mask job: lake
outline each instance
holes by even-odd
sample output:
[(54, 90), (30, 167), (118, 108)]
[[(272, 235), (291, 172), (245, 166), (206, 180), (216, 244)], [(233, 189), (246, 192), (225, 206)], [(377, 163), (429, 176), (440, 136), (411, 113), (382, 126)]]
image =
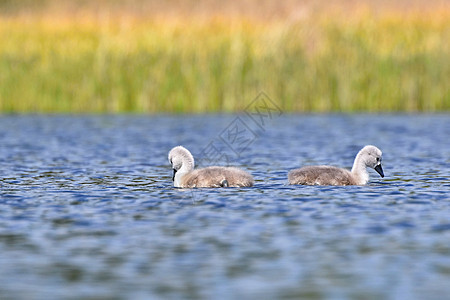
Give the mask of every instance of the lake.
[[(279, 113), (264, 117), (248, 115), (65, 116), (57, 115), (0, 115), (0, 299), (6, 299), (260, 299), (289, 298), (328, 299), (442, 299), (450, 296), (450, 115), (292, 115)], [(177, 189), (172, 187), (172, 170), (167, 158), (168, 150), (177, 145), (183, 145), (191, 151), (201, 166), (216, 164), (237, 166), (253, 174), (256, 186), (249, 188), (199, 189)], [(384, 179), (371, 169), (368, 186), (287, 186), (287, 172), (299, 166), (325, 164), (351, 168), (356, 153), (366, 144), (374, 144), (383, 151)]]

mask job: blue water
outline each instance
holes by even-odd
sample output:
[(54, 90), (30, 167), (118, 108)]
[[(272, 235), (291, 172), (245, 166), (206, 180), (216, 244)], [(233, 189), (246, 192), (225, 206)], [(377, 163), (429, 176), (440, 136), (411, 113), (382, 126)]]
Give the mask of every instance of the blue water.
[[(287, 115), (268, 117), (263, 124), (244, 115), (150, 116), (0, 116), (0, 299), (169, 299), (173, 298), (262, 299), (284, 298), (335, 299), (449, 299), (450, 288), (450, 115)], [(203, 189), (189, 190), (173, 188), (167, 153), (176, 144), (189, 148), (201, 165), (237, 165), (253, 174), (257, 183), (251, 188)], [(350, 168), (356, 153), (366, 144), (374, 144), (382, 150), (385, 179), (370, 169), (371, 180), (367, 186), (329, 187), (287, 185), (287, 171), (304, 165), (327, 164)], [(233, 128), (248, 130), (239, 142), (232, 137)]]

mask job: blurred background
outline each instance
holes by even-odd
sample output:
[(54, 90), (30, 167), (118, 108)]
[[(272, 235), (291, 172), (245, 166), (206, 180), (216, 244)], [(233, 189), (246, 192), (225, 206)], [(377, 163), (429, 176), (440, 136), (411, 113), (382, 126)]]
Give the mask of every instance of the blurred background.
[(0, 112), (7, 113), (196, 113), (241, 111), (262, 90), (286, 112), (426, 112), (449, 111), (450, 104), (450, 2), (437, 0), (395, 1), (304, 1), (300, 0), (266, 1), (171, 0), (167, 1), (140, 0), (128, 1), (107, 0), (97, 1), (73, 0), (0, 0)]

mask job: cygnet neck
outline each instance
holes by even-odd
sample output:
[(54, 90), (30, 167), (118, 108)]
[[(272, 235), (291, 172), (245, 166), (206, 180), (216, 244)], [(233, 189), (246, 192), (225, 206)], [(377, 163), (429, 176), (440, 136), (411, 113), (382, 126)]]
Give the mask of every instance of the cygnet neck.
[(193, 171), (195, 163), (194, 164), (194, 159), (190, 152), (186, 149), (185, 148), (181, 148), (180, 150), (180, 154), (182, 162), (181, 167), (176, 173), (174, 179), (174, 184), (177, 188), (181, 186), (181, 179), (187, 174)]
[(366, 184), (369, 180), (369, 174), (367, 171), (367, 167), (363, 155), (360, 151), (355, 158), (353, 166), (351, 172), (354, 176), (354, 179), (358, 182), (356, 183), (361, 185)]
[(188, 173), (192, 171), (193, 171), (194, 167), (194, 162), (189, 160), (190, 159), (185, 158), (182, 163), (182, 164), (181, 168), (176, 172), (179, 173)]
[(187, 173), (192, 171), (193, 170), (195, 165), (193, 156), (192, 155), (186, 148), (180, 146), (179, 149), (180, 150), (179, 154), (181, 157), (181, 163), (182, 161), (181, 168), (177, 171), (180, 173)]

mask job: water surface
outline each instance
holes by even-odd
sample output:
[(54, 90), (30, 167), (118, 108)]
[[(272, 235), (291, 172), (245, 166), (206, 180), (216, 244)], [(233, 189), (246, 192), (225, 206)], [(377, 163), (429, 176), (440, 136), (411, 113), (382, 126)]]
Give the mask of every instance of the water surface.
[[(108, 299), (207, 298), (262, 299), (285, 298), (335, 299), (352, 298), (377, 299), (442, 299), (450, 295), (450, 119), (448, 115), (285, 115), (274, 117), (261, 125), (245, 116), (198, 115), (187, 116), (0, 116), (0, 299)], [(212, 163), (240, 166), (254, 175), (257, 184), (252, 188), (204, 189), (189, 190), (173, 188), (167, 154), (171, 147), (181, 144), (189, 148), (203, 166)], [(367, 186), (345, 187), (289, 186), (286, 179), (288, 170), (308, 164), (329, 164), (350, 168), (357, 151), (366, 144), (374, 144), (382, 150), (385, 179), (370, 169), (371, 180)], [(246, 134), (238, 145), (231, 134), (235, 128), (248, 128)]]

